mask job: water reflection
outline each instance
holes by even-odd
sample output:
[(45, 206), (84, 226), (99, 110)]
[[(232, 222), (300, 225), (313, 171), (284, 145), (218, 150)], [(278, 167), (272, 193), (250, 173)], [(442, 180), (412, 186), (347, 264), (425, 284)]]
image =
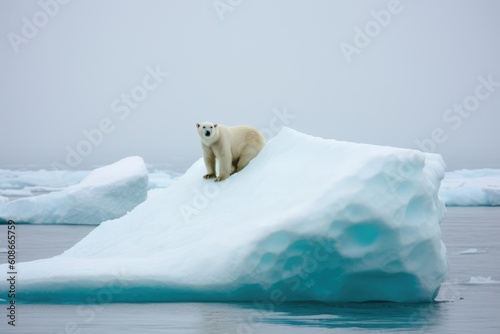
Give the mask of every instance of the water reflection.
[(328, 328), (350, 328), (373, 329), (429, 329), (439, 324), (442, 306), (444, 302), (422, 303), (405, 304), (401, 303), (370, 302), (366, 303), (326, 304), (318, 303), (288, 303), (280, 305), (264, 304), (238, 304), (243, 308), (254, 310), (248, 314), (243, 326), (248, 328), (258, 327), (259, 323)]

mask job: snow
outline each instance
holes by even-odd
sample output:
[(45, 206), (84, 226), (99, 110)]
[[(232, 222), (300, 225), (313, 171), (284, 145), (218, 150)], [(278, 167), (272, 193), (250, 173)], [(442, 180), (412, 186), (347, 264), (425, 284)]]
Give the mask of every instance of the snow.
[[(444, 165), (440, 156), (411, 150), (321, 139), (284, 128), (244, 170), (219, 183), (203, 179), (205, 167), (201, 158), (178, 180), (168, 188), (151, 190), (147, 200), (123, 217), (103, 223), (77, 244), (57, 257), (17, 264), (19, 287), (17, 300), (38, 301), (128, 301), (244, 301), (269, 300), (277, 302), (307, 300), (330, 302), (382, 300), (400, 302), (431, 301), (436, 296), (447, 271), (446, 249), (441, 240), (440, 223), (444, 214), (444, 204), (438, 197), (439, 184), (444, 175)], [(0, 295), (8, 290), (7, 281), (1, 280)], [(0, 272), (8, 272), (6, 265), (0, 265)]]
[(500, 169), (478, 169), (476, 170), (460, 170), (447, 173), (442, 183), (440, 195), (445, 201), (448, 206), (500, 206)]
[(492, 276), (486, 277), (476, 276), (478, 277), (471, 277), (467, 283), (470, 284), (496, 284), (500, 283), (500, 281), (494, 280), (490, 277)]
[(18, 223), (51, 224), (84, 224), (91, 225), (98, 224), (104, 221), (117, 218), (123, 215), (145, 200), (147, 196), (148, 172), (141, 157), (129, 157), (107, 166), (96, 169), (89, 174), (79, 183), (67, 187), (60, 191), (27, 198), (22, 198), (8, 202), (0, 207), (0, 221), (14, 220)]

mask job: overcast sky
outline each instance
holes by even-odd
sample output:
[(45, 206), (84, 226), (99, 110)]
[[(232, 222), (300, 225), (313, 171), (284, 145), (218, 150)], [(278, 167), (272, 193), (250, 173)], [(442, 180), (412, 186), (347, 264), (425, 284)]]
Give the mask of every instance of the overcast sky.
[(284, 125), (312, 135), (341, 140), (428, 150), (442, 154), (449, 170), (464, 168), (500, 167), (500, 1), (484, 1), (400, 1), (222, 0), (174, 1), (156, 0), (39, 0), (1, 0), (0, 5), (0, 92), (1, 114), (0, 168), (65, 166), (74, 169), (84, 169), (113, 162), (126, 156), (139, 155), (149, 164), (164, 164), (181, 172), (202, 155), (194, 123), (206, 121), (228, 125), (248, 124), (262, 130), (268, 139)]

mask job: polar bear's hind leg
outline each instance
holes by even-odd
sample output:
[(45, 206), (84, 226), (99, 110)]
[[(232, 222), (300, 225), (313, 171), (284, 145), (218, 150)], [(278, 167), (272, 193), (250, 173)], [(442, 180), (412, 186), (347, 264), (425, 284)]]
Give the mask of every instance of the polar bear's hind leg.
[(239, 161), (239, 159), (235, 159), (237, 160), (233, 160), (231, 168), (231, 172), (230, 175), (232, 175), (237, 172), (237, 168)]
[(244, 151), (240, 157), (236, 167), (235, 173), (240, 171), (248, 165), (251, 159), (252, 159), (257, 155), (258, 151), (252, 148), (248, 148), (248, 149)]

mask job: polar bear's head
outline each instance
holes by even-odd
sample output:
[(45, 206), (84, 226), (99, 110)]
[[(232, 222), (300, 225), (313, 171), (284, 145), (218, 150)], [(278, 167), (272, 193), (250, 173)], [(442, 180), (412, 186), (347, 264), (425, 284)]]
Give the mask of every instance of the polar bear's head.
[(208, 122), (203, 122), (202, 124), (198, 123), (196, 124), (198, 131), (198, 133), (203, 142), (207, 144), (210, 144), (216, 141), (218, 137), (218, 133), (217, 124), (215, 124)]

